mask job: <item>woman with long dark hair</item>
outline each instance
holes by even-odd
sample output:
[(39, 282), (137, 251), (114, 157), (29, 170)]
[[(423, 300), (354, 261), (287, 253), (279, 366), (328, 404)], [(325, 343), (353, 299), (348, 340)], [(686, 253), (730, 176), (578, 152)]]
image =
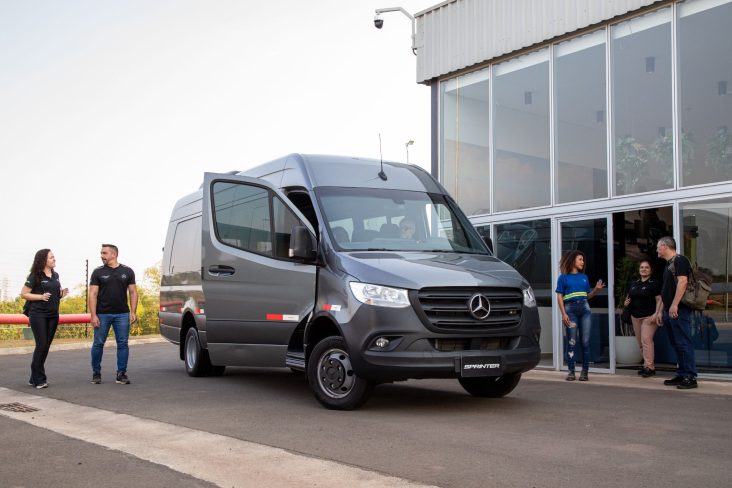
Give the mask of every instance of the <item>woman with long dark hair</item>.
[(30, 273), (21, 291), (22, 298), (29, 302), (29, 320), (35, 341), (35, 348), (32, 359), (29, 385), (39, 389), (48, 387), (47, 378), (45, 372), (45, 361), (55, 334), (59, 319), (59, 305), (60, 299), (68, 294), (68, 288), (62, 289), (59, 279), (59, 275), (54, 271), (56, 264), (55, 257), (49, 249), (42, 249), (36, 252)]
[(575, 381), (575, 349), (579, 328), (579, 334), (582, 344), (582, 369), (579, 380), (584, 381), (588, 380), (590, 349), (591, 311), (588, 302), (597, 292), (605, 286), (602, 280), (598, 280), (594, 288), (590, 288), (588, 277), (583, 273), (585, 266), (585, 254), (578, 250), (572, 250), (563, 255), (560, 262), (560, 275), (556, 289), (558, 306), (561, 313), (567, 340), (567, 363), (569, 372), (566, 380)]

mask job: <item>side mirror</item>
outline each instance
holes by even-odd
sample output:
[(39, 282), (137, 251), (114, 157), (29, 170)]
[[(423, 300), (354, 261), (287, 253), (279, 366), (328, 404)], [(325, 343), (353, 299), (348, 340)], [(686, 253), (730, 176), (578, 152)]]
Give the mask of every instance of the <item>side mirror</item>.
[(294, 226), (291, 233), (289, 251), (289, 256), (292, 258), (310, 261), (314, 260), (316, 256), (314, 238), (306, 226)]
[(483, 236), (483, 239), (485, 243), (489, 249), (492, 255), (494, 252), (492, 240), (489, 236)]

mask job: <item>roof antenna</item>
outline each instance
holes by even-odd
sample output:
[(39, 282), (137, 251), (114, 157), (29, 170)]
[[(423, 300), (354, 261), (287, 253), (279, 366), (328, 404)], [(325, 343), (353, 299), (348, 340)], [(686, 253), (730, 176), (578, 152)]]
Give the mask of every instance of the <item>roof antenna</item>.
[(383, 169), (383, 158), (382, 149), (381, 138), (381, 134), (379, 133), (380, 154), (380, 157), (381, 169), (378, 174), (378, 175), (383, 181), (387, 181), (387, 177)]

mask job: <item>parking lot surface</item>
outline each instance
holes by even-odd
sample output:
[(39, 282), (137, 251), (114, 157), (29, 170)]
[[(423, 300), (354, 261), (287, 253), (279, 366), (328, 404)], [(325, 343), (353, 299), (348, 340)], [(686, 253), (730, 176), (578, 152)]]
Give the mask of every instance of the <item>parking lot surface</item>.
[[(188, 378), (174, 346), (166, 343), (132, 345), (129, 372), (132, 385), (115, 385), (113, 378), (115, 348), (106, 349), (102, 385), (90, 385), (89, 350), (52, 351), (46, 365), (51, 387), (40, 391), (26, 386), (30, 355), (0, 355), (0, 386), (5, 403), (15, 398), (28, 402), (48, 402), (59, 407), (44, 409), (44, 422), (57, 423), (61, 428), (33, 425), (22, 414), (0, 415), (0, 424), (10, 436), (0, 449), (13, 465), (6, 486), (99, 486), (94, 477), (106, 475), (105, 467), (110, 463), (124, 472), (125, 465), (151, 480), (138, 486), (228, 486), (194, 470), (173, 467), (139, 450), (117, 445), (97, 449), (107, 441), (57, 433), (75, 422), (73, 405), (82, 415), (110, 415), (115, 429), (109, 444), (119, 438), (140, 438), (140, 425), (162, 429), (150, 444), (166, 448), (175, 445), (177, 435), (217, 436), (222, 445), (273, 448), (286, 454), (274, 462), (259, 451), (241, 451), (240, 464), (256, 459), (257, 476), (271, 476), (272, 486), (328, 486), (329, 475), (344, 482), (342, 486), (429, 485), (444, 487), (555, 487), (569, 483), (592, 486), (729, 486), (727, 459), (731, 446), (729, 422), (732, 412), (732, 383), (702, 381), (698, 390), (682, 391), (662, 386), (663, 376), (645, 379), (629, 376), (591, 375), (589, 383), (565, 382), (561, 373), (537, 371), (527, 374), (513, 393), (504, 399), (478, 399), (467, 396), (455, 380), (422, 380), (378, 386), (371, 400), (360, 410), (349, 412), (327, 411), (316, 402), (302, 377), (284, 369), (229, 368), (222, 378)], [(217, 459), (203, 450), (195, 456), (204, 467), (215, 465)], [(244, 470), (229, 486), (254, 486)], [(15, 440), (35, 439), (36, 449), (16, 448)], [(71, 473), (89, 484), (64, 484), (64, 473)], [(176, 449), (169, 449), (163, 456), (176, 459)], [(310, 468), (323, 475), (309, 478)], [(79, 431), (90, 424), (79, 420)], [(79, 465), (88, 456), (94, 462)], [(296, 477), (283, 476), (290, 469)]]

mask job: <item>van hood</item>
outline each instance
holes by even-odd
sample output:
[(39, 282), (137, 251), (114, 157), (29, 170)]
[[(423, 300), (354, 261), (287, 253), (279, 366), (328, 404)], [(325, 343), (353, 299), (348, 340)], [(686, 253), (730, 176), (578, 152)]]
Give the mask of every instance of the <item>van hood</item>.
[(525, 281), (516, 270), (498, 259), (489, 255), (430, 252), (379, 252), (373, 251), (340, 253), (341, 267), (350, 275), (362, 282), (409, 289), (420, 289), (424, 287), (475, 287), (494, 286), (520, 288)]

